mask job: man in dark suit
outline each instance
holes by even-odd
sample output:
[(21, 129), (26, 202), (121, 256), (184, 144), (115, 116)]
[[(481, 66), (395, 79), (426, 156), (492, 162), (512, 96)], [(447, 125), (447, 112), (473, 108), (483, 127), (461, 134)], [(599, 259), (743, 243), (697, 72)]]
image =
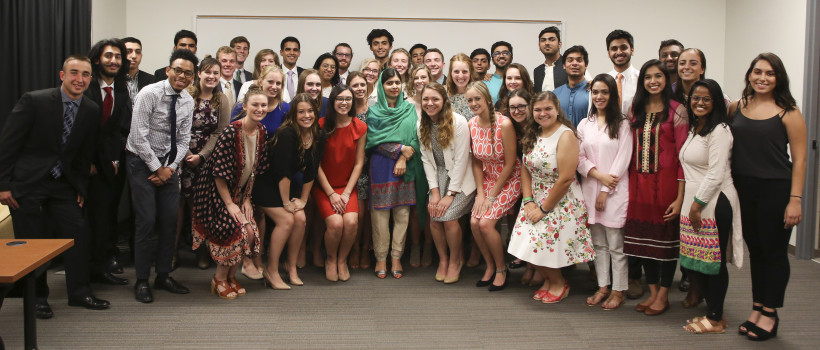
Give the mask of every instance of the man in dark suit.
[[(66, 58), (60, 73), (61, 87), (35, 91), (24, 94), (13, 109), (0, 136), (0, 198), (0, 204), (9, 205), (16, 239), (50, 238), (53, 231), (57, 238), (74, 239), (74, 245), (67, 250), (65, 258), (66, 286), (69, 306), (81, 306), (91, 309), (108, 309), (110, 302), (95, 298), (89, 284), (87, 225), (81, 212), (86, 196), (92, 158), (100, 124), (100, 108), (96, 103), (82, 96), (92, 78), (91, 62), (86, 56), (77, 55)], [(44, 273), (37, 278), (36, 305), (38, 317), (47, 319), (53, 315), (47, 301), (49, 291)]]
[(129, 280), (111, 274), (123, 272), (118, 260), (118, 252), (116, 245), (119, 231), (117, 223), (117, 217), (120, 199), (125, 179), (124, 163), (125, 153), (125, 144), (130, 128), (132, 105), (126, 81), (126, 77), (129, 71), (130, 61), (122, 59), (126, 49), (124, 43), (118, 39), (105, 39), (95, 44), (88, 54), (93, 63), (94, 77), (84, 95), (101, 106), (101, 125), (94, 157), (92, 163), (86, 208), (89, 222), (91, 262), (91, 280), (116, 285), (127, 285)]
[(231, 40), (229, 46), (235, 50), (237, 54), (236, 70), (234, 74), (234, 79), (240, 81), (240, 83), (244, 83), (253, 80), (252, 73), (244, 69), (244, 65), (249, 54), (250, 46), (248, 39), (243, 36), (237, 36)]
[(560, 86), (568, 83), (568, 79), (567, 74), (564, 68), (563, 59), (560, 53), (560, 49), (562, 45), (560, 37), (560, 31), (555, 25), (542, 30), (539, 35), (539, 48), (545, 58), (545, 63), (540, 65), (535, 68), (533, 73), (534, 81), (534, 91), (538, 92), (545, 91), (551, 91)]
[(283, 101), (290, 102), (295, 95), (295, 91), (298, 90), (297, 83), (298, 85), (299, 76), (304, 69), (296, 65), (301, 53), (299, 39), (289, 36), (282, 39), (280, 43), (280, 56), (282, 59), (282, 69), (284, 74)]
[(221, 92), (225, 93), (229, 100), (231, 110), (236, 103), (239, 91), (241, 89), (242, 83), (234, 78), (234, 73), (236, 69), (237, 55), (236, 51), (232, 48), (227, 46), (222, 46), (217, 51), (215, 56), (220, 63), (220, 76), (218, 88)]
[(144, 87), (157, 81), (155, 76), (139, 69), (142, 57), (143, 57), (141, 41), (139, 39), (132, 37), (127, 37), (122, 39), (126, 49), (126, 57), (129, 61), (128, 74), (126, 78), (129, 91), (129, 95), (133, 103), (139, 90), (140, 90)]
[[(197, 48), (197, 38), (196, 34), (188, 30), (183, 30), (178, 31), (175, 35), (174, 40), (174, 46), (172, 50), (183, 49), (191, 51), (194, 54), (196, 54)], [(161, 67), (155, 71), (154, 75), (157, 81), (165, 80), (168, 78), (166, 74), (166, 67)]]

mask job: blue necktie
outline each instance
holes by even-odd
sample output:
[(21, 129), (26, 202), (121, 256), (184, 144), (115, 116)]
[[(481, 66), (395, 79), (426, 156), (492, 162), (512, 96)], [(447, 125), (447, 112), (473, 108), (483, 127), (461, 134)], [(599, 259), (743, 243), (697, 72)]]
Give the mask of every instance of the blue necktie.
[(176, 134), (176, 102), (179, 95), (172, 95), (172, 100), (170, 105), (169, 118), (170, 127), (171, 145), (170, 151), (168, 155), (167, 166), (173, 163), (177, 155)]
[[(76, 111), (75, 110), (75, 105), (71, 102), (64, 102), (65, 104), (63, 119), (63, 131), (61, 137), (61, 150), (65, 145), (67, 141), (74, 123)], [(50, 171), (50, 172), (54, 178), (60, 178), (62, 174), (62, 165), (59, 159), (57, 161)]]

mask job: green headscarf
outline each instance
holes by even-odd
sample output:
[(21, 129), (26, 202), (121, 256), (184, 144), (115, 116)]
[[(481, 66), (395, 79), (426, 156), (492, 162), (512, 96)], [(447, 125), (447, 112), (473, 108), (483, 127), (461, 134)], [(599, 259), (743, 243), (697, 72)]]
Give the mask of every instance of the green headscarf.
[(418, 118), (414, 105), (403, 99), (403, 91), (399, 91), (395, 107), (389, 107), (382, 83), (382, 71), (376, 84), (378, 99), (376, 104), (368, 109), (366, 150), (371, 151), (373, 147), (386, 143), (396, 143), (412, 147), (415, 151), (414, 155), (407, 161), (406, 171), (402, 179), (406, 182), (415, 181), (416, 206), (421, 225), (425, 222), (427, 215), (426, 209), (428, 186), (424, 172), (417, 133), (417, 124)]

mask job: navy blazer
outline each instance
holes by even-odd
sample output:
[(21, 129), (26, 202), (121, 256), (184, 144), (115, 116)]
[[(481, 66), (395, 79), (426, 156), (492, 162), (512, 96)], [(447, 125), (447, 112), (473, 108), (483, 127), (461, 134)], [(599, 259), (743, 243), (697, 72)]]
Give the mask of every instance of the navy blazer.
[(0, 191), (11, 190), (14, 197), (21, 197), (27, 194), (39, 181), (48, 176), (51, 169), (59, 159), (62, 163), (63, 177), (74, 187), (79, 194), (85, 197), (88, 183), (90, 168), (101, 120), (100, 107), (89, 98), (83, 98), (77, 112), (74, 124), (66, 144), (62, 147), (63, 115), (62, 97), (59, 87), (29, 92), (21, 97), (8, 117), (0, 139)]
[[(560, 86), (568, 83), (568, 77), (564, 67), (563, 66), (563, 56), (559, 56), (558, 60), (554, 64), (553, 70), (554, 86), (556, 88)], [(545, 64), (541, 64), (535, 68), (533, 73), (534, 81), (534, 92), (541, 92), (545, 75)]]

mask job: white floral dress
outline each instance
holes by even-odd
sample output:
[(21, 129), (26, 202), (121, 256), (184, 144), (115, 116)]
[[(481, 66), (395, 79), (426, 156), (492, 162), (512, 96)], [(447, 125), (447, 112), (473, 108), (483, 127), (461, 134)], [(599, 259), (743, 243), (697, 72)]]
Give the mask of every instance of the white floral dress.
[[(508, 252), (518, 258), (538, 266), (557, 268), (594, 260), (595, 255), (587, 222), (587, 215), (582, 192), (577, 180), (573, 179), (568, 192), (548, 214), (538, 222), (534, 223), (527, 219), (524, 210), (520, 211), (511, 235)], [(532, 194), (536, 204), (540, 205), (545, 201), (558, 178), (556, 149), (560, 136), (565, 132), (572, 131), (563, 125), (549, 137), (539, 137), (532, 151), (523, 156), (524, 165), (531, 175), (532, 183)]]

